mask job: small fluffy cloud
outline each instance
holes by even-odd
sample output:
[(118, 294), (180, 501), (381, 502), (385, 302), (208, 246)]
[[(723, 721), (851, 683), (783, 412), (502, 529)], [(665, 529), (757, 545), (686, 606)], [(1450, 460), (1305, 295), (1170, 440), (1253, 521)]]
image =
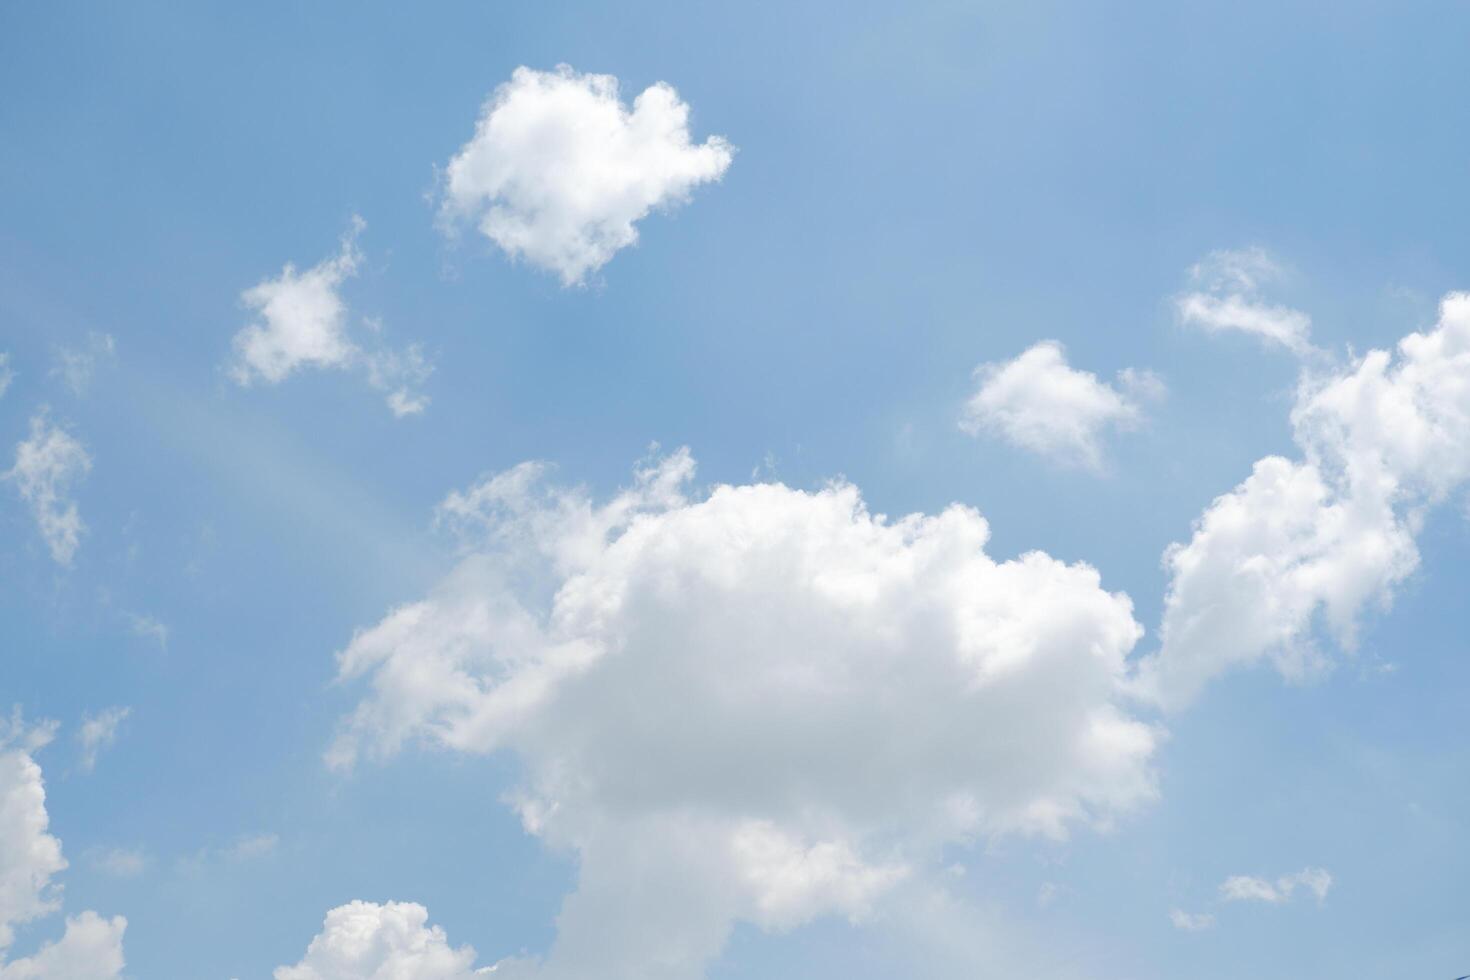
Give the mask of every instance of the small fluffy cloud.
[(1171, 577), (1160, 634), (1161, 649), (1142, 664), (1142, 687), (1169, 707), (1181, 707), (1211, 679), (1230, 668), (1268, 658), (1287, 676), (1301, 676), (1328, 663), (1314, 638), (1319, 619), (1342, 647), (1352, 649), (1363, 608), (1390, 604), (1395, 588), (1418, 567), (1416, 540), (1425, 514), (1470, 478), (1470, 293), (1446, 296), (1435, 329), (1403, 337), (1394, 353), (1373, 350), (1337, 372), (1303, 374), (1291, 419), (1302, 458), (1267, 457), (1257, 462), (1249, 479), (1214, 501), (1197, 522), (1190, 542), (1172, 546), (1163, 558)]
[(974, 371), (979, 386), (967, 402), (960, 421), (961, 428), (972, 435), (984, 433), (999, 437), (1015, 446), (1066, 464), (1098, 469), (1102, 464), (1104, 439), (1108, 431), (1134, 428), (1144, 416), (1140, 400), (1159, 398), (1163, 393), (1162, 383), (1150, 372), (1128, 369), (1120, 373), (1117, 387), (1100, 381), (1095, 374), (1069, 367), (1062, 344), (1049, 340), (1038, 343), (1011, 361), (983, 364)]
[(1190, 913), (1176, 908), (1169, 911), (1169, 918), (1172, 925), (1179, 930), (1189, 932), (1197, 932), (1206, 931), (1213, 928), (1216, 923), (1214, 915), (1206, 913)]
[(116, 980), (124, 967), (122, 941), (126, 923), (122, 917), (105, 919), (88, 910), (66, 921), (65, 933), (59, 941), (45, 944), (34, 955), (6, 961), (6, 955), (15, 940), (15, 928), (60, 910), (60, 889), (51, 879), (67, 867), (59, 840), (49, 833), (42, 772), (32, 755), (50, 740), (55, 726), (25, 726), (16, 713), (9, 722), (0, 722), (0, 980)]
[(1255, 335), (1269, 342), (1279, 344), (1300, 355), (1312, 350), (1309, 338), (1311, 322), (1307, 314), (1284, 306), (1268, 304), (1259, 294), (1263, 285), (1280, 277), (1281, 269), (1262, 248), (1253, 247), (1248, 249), (1216, 251), (1190, 269), (1190, 277), (1194, 289), (1177, 297), (1175, 303), (1180, 322), (1212, 332), (1237, 331)]
[(338, 254), (301, 273), (289, 262), (279, 277), (263, 281), (242, 294), (242, 302), (262, 318), (238, 332), (233, 341), (236, 358), (231, 375), (243, 386), (256, 381), (278, 383), (294, 372), (305, 367), (344, 368), (353, 359), (356, 349), (348, 334), (347, 307), (338, 290), (346, 279), (356, 274), (361, 258), (355, 240), (366, 224), (356, 217), (349, 232), (343, 239)]
[(1221, 898), (1227, 901), (1254, 901), (1272, 904), (1281, 904), (1289, 901), (1299, 889), (1312, 893), (1319, 903), (1324, 900), (1333, 883), (1331, 873), (1319, 868), (1307, 868), (1297, 872), (1284, 875), (1273, 881), (1251, 876), (1230, 876), (1220, 886)]
[[(413, 344), (401, 351), (384, 348), (363, 348), (350, 330), (348, 307), (340, 292), (344, 283), (357, 274), (362, 258), (356, 242), (366, 223), (356, 216), (349, 231), (342, 239), (338, 254), (301, 273), (289, 262), (277, 278), (265, 280), (242, 293), (242, 302), (260, 318), (234, 335), (234, 359), (229, 373), (239, 385), (278, 384), (297, 371), (309, 368), (362, 371), (371, 387), (384, 393), (390, 409), (398, 417), (420, 413), (427, 406), (427, 397), (417, 391), (432, 371), (420, 348)], [(378, 321), (366, 321), (370, 333), (382, 333)]]
[(943, 845), (1010, 833), (1063, 837), (1077, 826), (1104, 825), (1155, 796), (1151, 759), (1159, 732), (1126, 712), (1125, 657), (1141, 633), (1126, 596), (1103, 590), (1096, 570), (1034, 552), (1000, 563), (985, 554), (988, 524), (968, 507), (892, 520), (868, 512), (856, 487), (839, 482), (810, 493), (773, 483), (691, 491), (694, 463), (683, 450), (639, 470), (633, 486), (600, 505), (582, 491), (549, 487), (538, 464), (524, 464), (447, 498), (439, 516), (465, 543), (463, 560), (427, 598), (401, 607), (355, 637), (339, 657), (341, 681), (366, 681), (371, 691), (345, 723), (329, 759), (340, 767), (420, 741), (460, 751), (515, 753), (527, 776), (512, 800), (529, 832), (579, 857), (579, 884), (562, 909), (557, 940), (544, 962), (503, 962), (497, 976), (693, 979), (720, 949), (737, 920), (778, 932), (828, 914), (863, 920), (901, 882), (938, 871)]
[(44, 411), (32, 417), (30, 424), (30, 437), (17, 445), (15, 464), (4, 476), (15, 484), (23, 500), (29, 505), (42, 537), (55, 561), (66, 567), (72, 563), (85, 528), (71, 494), (74, 485), (91, 470), (92, 460), (80, 442), (49, 418)]
[(85, 344), (73, 347), (58, 347), (55, 354), (56, 362), (50, 374), (59, 378), (78, 396), (84, 394), (89, 387), (99, 365), (112, 358), (115, 353), (115, 343), (111, 335), (89, 331)]
[(14, 372), (10, 364), (10, 356), (8, 352), (0, 352), (0, 397), (4, 396), (14, 379)]
[(127, 707), (110, 707), (93, 716), (86, 716), (77, 733), (77, 739), (81, 753), (80, 764), (82, 769), (89, 772), (94, 769), (100, 753), (111, 746), (116, 740), (120, 724), (130, 715), (131, 709)]
[(456, 153), (445, 168), (441, 217), (450, 226), (469, 220), (508, 255), (557, 273), (565, 286), (577, 285), (638, 239), (637, 223), (655, 209), (668, 210), (687, 201), (696, 186), (721, 179), (733, 159), (734, 148), (721, 136), (695, 145), (689, 132), (689, 107), (667, 83), (654, 84), (635, 98), (630, 111), (620, 100), (617, 79), (609, 75), (581, 74), (564, 65), (549, 73), (521, 67), (486, 102), (472, 139)]
[(321, 933), (312, 939), (302, 960), (294, 966), (279, 966), (273, 973), (274, 980), (465, 980), (485, 973), (472, 968), (476, 953), (470, 946), (451, 947), (442, 928), (427, 925), (428, 913), (422, 905), (401, 902), (375, 903), (355, 901), (328, 911)]

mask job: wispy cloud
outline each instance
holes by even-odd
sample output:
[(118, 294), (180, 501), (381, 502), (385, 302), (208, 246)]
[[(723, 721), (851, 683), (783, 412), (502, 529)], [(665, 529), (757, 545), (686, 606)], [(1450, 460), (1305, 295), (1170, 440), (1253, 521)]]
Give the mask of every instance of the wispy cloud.
[(1262, 286), (1283, 276), (1283, 269), (1262, 247), (1215, 251), (1189, 270), (1192, 289), (1175, 298), (1176, 312), (1181, 322), (1211, 332), (1244, 332), (1282, 346), (1300, 355), (1313, 350), (1309, 337), (1311, 321), (1306, 313), (1284, 306), (1271, 304), (1262, 297)]
[(1286, 903), (1300, 889), (1313, 893), (1319, 902), (1324, 900), (1333, 883), (1332, 875), (1322, 868), (1307, 868), (1298, 872), (1283, 875), (1272, 881), (1257, 877), (1238, 875), (1227, 878), (1220, 886), (1221, 897), (1227, 901), (1254, 901), (1272, 904)]
[(73, 486), (91, 470), (92, 460), (80, 442), (62, 427), (53, 423), (44, 409), (30, 419), (30, 437), (17, 445), (14, 465), (3, 477), (13, 482), (22, 498), (30, 507), (40, 533), (55, 561), (64, 566), (72, 564), (85, 527), (71, 494)]
[(275, 851), (279, 843), (279, 836), (274, 833), (259, 833), (240, 836), (220, 853), (231, 861), (242, 862), (269, 855)]
[(60, 378), (74, 394), (79, 396), (85, 393), (100, 365), (107, 362), (115, 355), (116, 346), (112, 335), (89, 331), (85, 343), (75, 346), (58, 346), (55, 351), (55, 364), (50, 373), (52, 377)]
[(279, 845), (279, 835), (271, 832), (244, 833), (224, 844), (202, 847), (177, 859), (176, 868), (184, 874), (200, 874), (212, 867), (227, 865), (240, 865), (263, 859), (275, 853)]
[(89, 772), (94, 769), (100, 753), (111, 746), (116, 741), (120, 724), (131, 714), (131, 707), (115, 707), (106, 708), (95, 716), (86, 715), (76, 737), (81, 749), (80, 765), (83, 770)]
[(91, 853), (91, 863), (99, 870), (111, 876), (123, 878), (137, 877), (147, 870), (152, 861), (145, 852), (136, 848), (111, 848)]
[(124, 612), (124, 616), (133, 635), (154, 641), (163, 650), (167, 649), (170, 634), (170, 630), (168, 626), (153, 616), (131, 612)]
[(1169, 919), (1175, 929), (1188, 932), (1198, 932), (1212, 929), (1216, 923), (1215, 916), (1208, 913), (1190, 913), (1176, 908), (1169, 911)]

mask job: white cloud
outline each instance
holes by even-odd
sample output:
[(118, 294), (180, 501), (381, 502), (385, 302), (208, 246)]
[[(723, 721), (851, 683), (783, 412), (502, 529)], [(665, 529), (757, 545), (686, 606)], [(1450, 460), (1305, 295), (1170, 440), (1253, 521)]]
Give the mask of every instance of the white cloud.
[(417, 389), (425, 383), (433, 370), (419, 346), (412, 344), (401, 350), (381, 349), (361, 354), (369, 385), (379, 391), (386, 392), (387, 405), (396, 417), (422, 414), (428, 406), (429, 398)]
[(242, 293), (242, 302), (261, 316), (263, 322), (252, 323), (236, 334), (233, 341), (236, 357), (231, 373), (238, 383), (244, 385), (257, 381), (276, 384), (303, 367), (344, 368), (354, 359), (356, 349), (348, 335), (347, 308), (338, 291), (343, 282), (356, 274), (361, 258), (355, 240), (366, 224), (355, 216), (349, 233), (343, 237), (338, 254), (301, 273), (289, 262), (278, 278), (263, 281)]
[(223, 851), (224, 856), (233, 861), (241, 862), (267, 856), (275, 851), (279, 843), (279, 835), (272, 833), (259, 833), (240, 836)]
[(7, 964), (0, 962), (0, 980), (116, 980), (121, 977), (124, 966), (123, 939), (127, 923), (123, 916), (104, 918), (91, 911), (84, 911), (79, 916), (66, 918), (65, 931), (60, 940), (44, 944), (34, 956), (17, 959)]
[(278, 850), (280, 840), (278, 834), (267, 832), (241, 834), (226, 844), (205, 846), (177, 859), (176, 867), (182, 872), (192, 875), (205, 873), (222, 862), (241, 864), (270, 857)]
[(112, 876), (126, 878), (138, 876), (146, 870), (150, 862), (147, 854), (138, 849), (112, 848), (96, 854), (92, 857), (93, 866)]
[(1267, 341), (1279, 344), (1300, 355), (1313, 350), (1309, 338), (1311, 322), (1307, 314), (1284, 306), (1268, 304), (1260, 295), (1261, 286), (1280, 277), (1282, 270), (1262, 248), (1216, 251), (1190, 269), (1193, 288), (1175, 299), (1176, 310), (1181, 322), (1212, 332), (1237, 331), (1253, 334)]
[(1141, 634), (1126, 596), (1105, 592), (1094, 569), (1034, 552), (1000, 563), (983, 553), (989, 526), (969, 507), (891, 520), (868, 512), (856, 487), (839, 482), (809, 493), (774, 484), (725, 486), (691, 497), (692, 459), (683, 450), (638, 471), (634, 486), (599, 506), (585, 492), (547, 487), (542, 467), (527, 463), (446, 499), (439, 517), (466, 542), (462, 562), (427, 598), (396, 609), (354, 638), (339, 657), (341, 680), (366, 679), (372, 691), (347, 721), (328, 758), (339, 767), (419, 741), (469, 752), (513, 751), (528, 775), (513, 801), (530, 833), (579, 857), (579, 886), (563, 907), (557, 940), (544, 963), (506, 962), (508, 975), (696, 978), (738, 920), (780, 931), (828, 914), (863, 920), (899, 881), (939, 872), (942, 845), (1009, 833), (1062, 837), (1077, 825), (1101, 825), (1154, 797), (1155, 729), (1130, 717), (1122, 705), (1126, 655)]
[(1190, 913), (1176, 908), (1169, 911), (1169, 918), (1174, 928), (1182, 931), (1191, 932), (1207, 931), (1215, 926), (1216, 922), (1214, 915), (1206, 913)]
[(67, 867), (59, 840), (47, 832), (49, 818), (45, 808), (45, 794), (41, 771), (31, 755), (50, 740), (55, 726), (24, 727), (17, 714), (11, 721), (0, 720), (0, 957), (13, 941), (15, 927), (52, 913), (60, 907), (59, 891), (50, 880)]
[[(309, 368), (362, 371), (371, 387), (383, 393), (396, 417), (423, 412), (429, 398), (416, 390), (433, 371), (417, 344), (398, 351), (387, 348), (364, 349), (351, 333), (348, 307), (340, 292), (343, 284), (356, 275), (362, 260), (356, 241), (366, 224), (356, 215), (349, 230), (343, 237), (338, 254), (301, 273), (289, 262), (277, 278), (265, 280), (241, 294), (243, 303), (261, 318), (235, 334), (231, 376), (239, 385), (278, 384), (297, 371)], [(383, 332), (379, 321), (367, 320), (368, 331), (375, 335)]]
[(1320, 619), (1343, 648), (1352, 649), (1362, 609), (1368, 605), (1388, 606), (1396, 588), (1419, 564), (1415, 540), (1425, 514), (1470, 477), (1470, 293), (1446, 296), (1435, 329), (1401, 339), (1396, 354), (1374, 350), (1333, 374), (1304, 373), (1291, 417), (1302, 460), (1269, 456), (1257, 462), (1248, 480), (1215, 500), (1197, 522), (1190, 542), (1170, 547), (1163, 559), (1171, 577), (1160, 634), (1161, 650), (1142, 663), (1142, 689), (1172, 708), (1188, 703), (1210, 679), (1233, 667), (1269, 658), (1286, 676), (1301, 676), (1329, 662), (1314, 640), (1314, 626)]
[(76, 736), (81, 750), (81, 768), (85, 771), (93, 770), (100, 753), (115, 742), (120, 724), (131, 714), (130, 707), (108, 707), (95, 716), (85, 716)]
[(33, 956), (4, 960), (15, 939), (15, 928), (60, 910), (60, 887), (51, 880), (67, 867), (59, 840), (49, 833), (42, 772), (31, 755), (46, 744), (54, 732), (54, 725), (26, 727), (16, 713), (9, 722), (0, 722), (0, 980), (115, 980), (123, 969), (122, 937), (127, 923), (121, 916), (105, 920), (89, 910), (67, 920), (63, 937), (57, 942), (44, 944)]
[(1054, 923), (1039, 922), (1022, 907), (1008, 909), (996, 902), (976, 903), (930, 881), (907, 882), (883, 910), (883, 920), (875, 924), (874, 935), (864, 938), (863, 945), (887, 953), (887, 957), (902, 956), (900, 969), (889, 971), (896, 975), (937, 980), (988, 980), (1041, 977), (1051, 980), (1097, 980), (1096, 957), (1071, 944), (1058, 942)]
[(4, 476), (14, 482), (21, 496), (30, 507), (41, 534), (54, 560), (67, 567), (72, 563), (85, 528), (71, 494), (72, 486), (91, 470), (92, 461), (80, 442), (62, 428), (51, 422), (43, 410), (30, 420), (30, 437), (17, 445), (15, 465)]
[(156, 618), (145, 614), (126, 612), (124, 616), (132, 633), (136, 636), (156, 642), (161, 650), (167, 650), (170, 631), (168, 626)]
[(1163, 383), (1151, 372), (1128, 369), (1120, 373), (1118, 387), (1100, 381), (1094, 374), (1069, 367), (1062, 344), (1050, 340), (1037, 343), (1011, 361), (983, 364), (974, 371), (979, 386), (967, 402), (960, 421), (961, 429), (971, 434), (990, 433), (1018, 447), (1064, 463), (1096, 469), (1102, 465), (1104, 437), (1108, 431), (1134, 428), (1143, 417), (1141, 399), (1155, 399), (1163, 395)]
[(14, 372), (10, 365), (10, 354), (7, 352), (0, 352), (0, 397), (3, 397), (6, 393), (15, 376)]
[(694, 145), (689, 132), (689, 108), (668, 84), (656, 83), (634, 99), (631, 111), (620, 101), (617, 79), (609, 75), (579, 74), (564, 64), (550, 73), (519, 67), (485, 104), (473, 136), (446, 166), (441, 216), (448, 226), (468, 220), (510, 256), (557, 273), (565, 286), (576, 285), (608, 262), (618, 250), (638, 242), (637, 223), (656, 208), (667, 210), (686, 202), (695, 186), (720, 179), (733, 159), (734, 148), (719, 135)]
[(115, 353), (115, 343), (112, 336), (93, 331), (88, 333), (86, 344), (76, 347), (58, 347), (55, 352), (56, 362), (50, 373), (54, 377), (59, 377), (78, 396), (82, 395), (90, 385), (99, 364), (112, 358)]
[(466, 980), (478, 974), (472, 966), (476, 953), (469, 945), (452, 949), (442, 928), (427, 925), (428, 910), (415, 903), (390, 902), (383, 904), (355, 901), (328, 911), (322, 932), (310, 942), (305, 957), (296, 965), (278, 967), (273, 974), (274, 980)]
[(1254, 901), (1272, 904), (1281, 904), (1289, 901), (1299, 888), (1313, 893), (1319, 903), (1324, 900), (1333, 882), (1332, 874), (1320, 868), (1306, 868), (1301, 871), (1281, 876), (1273, 882), (1253, 876), (1230, 876), (1220, 886), (1221, 897), (1228, 901)]

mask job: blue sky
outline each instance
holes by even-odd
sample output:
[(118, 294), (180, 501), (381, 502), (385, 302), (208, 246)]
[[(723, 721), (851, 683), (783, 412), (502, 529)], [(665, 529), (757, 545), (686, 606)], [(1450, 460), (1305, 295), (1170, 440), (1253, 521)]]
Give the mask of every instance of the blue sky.
[[(35, 872), (56, 908), (0, 898), (0, 964), (35, 956), (85, 910), (126, 919), (122, 973), (93, 953), (91, 977), (348, 978), (368, 968), (328, 963), (332, 911), (355, 901), (388, 950), (413, 902), (473, 964), (517, 977), (1017, 976), (1140, 977), (1456, 976), (1470, 970), (1466, 612), (1467, 312), (1441, 299), (1470, 288), (1467, 10), (1460, 4), (1229, 4), (592, 5), (493, 4), (11, 6), (0, 20), (0, 314), (0, 469), (0, 705), (23, 712), (0, 751), (0, 795), (45, 786), (44, 816), (69, 865)], [(251, 324), (307, 330), (298, 304), (271, 319), (245, 295), (336, 259), (344, 271), (327, 289), (351, 348), (264, 379), (236, 340)], [(675, 91), (669, 132), (578, 130), (576, 112), (622, 113), (660, 81)], [(584, 142), (476, 136), (515, 96)], [(1073, 725), (1116, 710), (1148, 744), (1076, 756)], [(502, 719), (489, 698), (529, 663), (552, 672), (554, 694)], [(637, 241), (568, 265), (591, 226), (636, 229)], [(479, 230), (496, 206), (529, 224), (521, 253)], [(937, 679), (959, 663), (1018, 679), (946, 693)], [(86, 526), (74, 543), (38, 522), (45, 494)], [(82, 731), (111, 708), (127, 710), (88, 768)], [(958, 504), (984, 516), (954, 518), (899, 535), (892, 522)], [(533, 459), (548, 467), (527, 496), (491, 479)], [(402, 976), (452, 979), (470, 968), (447, 951)], [(1056, 592), (1020, 582), (1022, 555), (1044, 552)], [(1417, 332), (1439, 346), (1394, 352), (1377, 382), (1371, 355)], [(1273, 455), (1297, 496), (1246, 478)], [(461, 670), (476, 692), (424, 680), (425, 663)], [(402, 382), (427, 404), (398, 418), (384, 398)], [(25, 464), (23, 446), (51, 446), (54, 482)], [(891, 523), (877, 526), (829, 489), (835, 480)], [(352, 766), (328, 764), (345, 731), (362, 750)], [(952, 826), (939, 818), (965, 793), (980, 809)], [(1049, 367), (1020, 356), (1048, 339), (1061, 345)], [(636, 468), (666, 475), (674, 497), (638, 484)], [(357, 650), (364, 669), (340, 678), (338, 654)], [(407, 604), (425, 622), (381, 630)], [(1307, 318), (1299, 345), (1269, 336)], [(455, 159), (488, 167), (453, 185)], [(602, 523), (595, 547), (569, 513)]]

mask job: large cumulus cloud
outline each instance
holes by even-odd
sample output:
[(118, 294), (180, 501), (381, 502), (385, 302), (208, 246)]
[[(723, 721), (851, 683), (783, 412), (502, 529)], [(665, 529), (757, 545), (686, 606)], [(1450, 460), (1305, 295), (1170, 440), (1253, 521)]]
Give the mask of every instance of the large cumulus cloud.
[(738, 920), (781, 931), (823, 915), (868, 917), (900, 882), (928, 874), (945, 844), (1009, 833), (1063, 836), (1079, 825), (1102, 825), (1155, 795), (1150, 761), (1159, 733), (1125, 708), (1126, 656), (1141, 633), (1126, 596), (1105, 591), (1095, 570), (1035, 552), (1002, 562), (986, 555), (987, 523), (966, 506), (893, 520), (869, 512), (855, 486), (838, 482), (809, 493), (774, 483), (692, 490), (693, 460), (683, 450), (639, 469), (632, 487), (599, 504), (583, 491), (550, 487), (540, 464), (525, 464), (449, 497), (440, 512), (465, 543), (462, 561), (427, 598), (393, 610), (340, 653), (341, 679), (368, 687), (329, 756), (340, 767), (417, 742), (467, 752), (511, 751), (523, 762), (527, 779), (512, 799), (529, 831), (579, 857), (579, 885), (562, 910), (557, 941), (544, 961), (503, 963), (509, 976), (697, 977)]

